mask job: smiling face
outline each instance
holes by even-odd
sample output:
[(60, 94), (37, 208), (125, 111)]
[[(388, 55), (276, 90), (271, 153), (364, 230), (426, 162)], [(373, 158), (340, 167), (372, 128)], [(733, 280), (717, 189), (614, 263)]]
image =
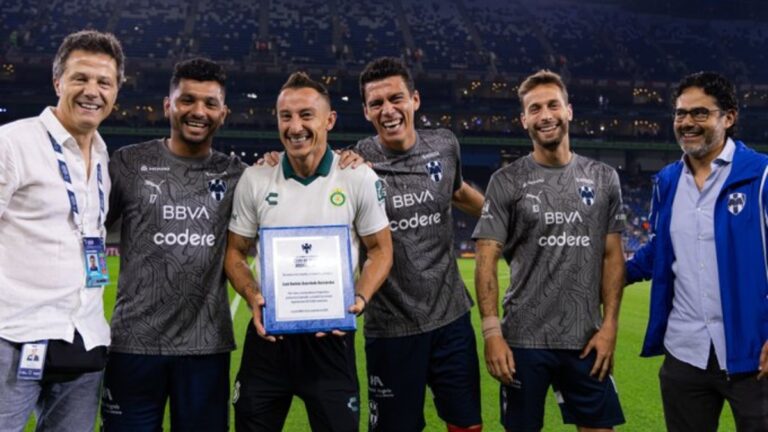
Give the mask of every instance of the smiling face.
[(319, 161), (327, 149), (327, 134), (334, 126), (336, 118), (336, 113), (330, 109), (329, 104), (318, 91), (308, 87), (288, 88), (281, 91), (277, 100), (277, 113), (278, 127), (281, 141), (289, 158), (294, 161)]
[(690, 114), (681, 119), (674, 119), (674, 132), (679, 145), (686, 155), (695, 159), (701, 159), (714, 158), (722, 150), (726, 140), (726, 130), (735, 123), (735, 114), (731, 111), (720, 111), (715, 98), (706, 94), (700, 87), (689, 87), (682, 92), (676, 101), (676, 109), (689, 111), (696, 108), (702, 108), (710, 110), (708, 118), (701, 122), (694, 121)]
[(556, 84), (543, 84), (532, 89), (524, 96), (522, 101), (524, 110), (521, 116), (522, 125), (528, 132), (535, 146), (538, 146), (550, 151), (557, 149), (563, 142), (567, 142), (569, 123), (572, 119), (572, 110), (570, 105), (566, 102), (564, 94)]
[(210, 146), (215, 132), (223, 123), (227, 113), (227, 108), (224, 102), (224, 91), (221, 85), (215, 81), (198, 81), (190, 79), (181, 79), (178, 84), (164, 101), (164, 112), (166, 117), (170, 119), (171, 127), (171, 140), (190, 147)]
[(101, 53), (96, 53), (80, 50), (73, 50), (67, 58), (62, 75), (53, 81), (54, 87), (59, 99), (55, 109), (55, 114), (66, 130), (73, 135), (87, 135), (93, 133), (104, 119), (108, 117), (112, 111), (118, 92), (117, 64), (111, 56)]
[(366, 119), (373, 124), (382, 144), (393, 150), (406, 150), (415, 144), (416, 136), (414, 119), (415, 113), (420, 107), (420, 98), (417, 91), (411, 93), (402, 77), (398, 75), (370, 82), (365, 85), (365, 92), (364, 112)]

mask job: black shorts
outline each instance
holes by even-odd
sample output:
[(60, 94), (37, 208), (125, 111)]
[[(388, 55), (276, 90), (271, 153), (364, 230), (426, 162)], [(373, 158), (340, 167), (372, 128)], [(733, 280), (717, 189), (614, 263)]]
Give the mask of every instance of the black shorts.
[(359, 431), (359, 388), (355, 363), (354, 332), (341, 337), (330, 335), (319, 339), (313, 334), (287, 335), (276, 342), (269, 342), (259, 337), (250, 321), (245, 340), (241, 365), (234, 388), (233, 399), (235, 410), (235, 425), (237, 431), (278, 431), (282, 429), (294, 395), (300, 397), (305, 403), (311, 429), (315, 431)]
[(442, 327), (425, 333), (402, 337), (378, 338), (366, 338), (366, 350), (369, 391), (369, 430), (379, 432), (419, 431), (425, 427), (425, 421), (423, 412), (426, 386), (430, 386), (439, 417), (449, 424), (461, 427), (467, 427), (481, 424), (481, 413), (478, 359), (474, 332), (468, 313), (458, 319)]
[(217, 354), (201, 355), (147, 355), (110, 353), (104, 377), (101, 407), (103, 430), (108, 432), (161, 430), (167, 402), (169, 403), (172, 430), (198, 430), (226, 432), (229, 428), (229, 386), (230, 352)]
[(602, 381), (590, 375), (596, 356), (594, 349), (584, 360), (579, 358), (580, 350), (531, 349), (512, 348), (516, 372), (512, 386), (501, 385), (500, 403), (502, 424), (508, 431), (540, 431), (543, 427), (543, 421), (546, 393), (551, 384), (561, 410), (564, 423), (593, 428), (610, 428), (625, 422), (614, 381), (610, 375)]

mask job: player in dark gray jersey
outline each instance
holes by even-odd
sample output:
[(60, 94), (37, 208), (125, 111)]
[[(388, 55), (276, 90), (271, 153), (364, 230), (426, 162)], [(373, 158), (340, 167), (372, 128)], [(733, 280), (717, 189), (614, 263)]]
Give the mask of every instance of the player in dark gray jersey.
[[(526, 79), (520, 86), (519, 94), (523, 110), (521, 119), (533, 142), (533, 152), (496, 172), (489, 183), (482, 215), (473, 235), (477, 242), (476, 286), (485, 342), (485, 357), (489, 372), (501, 382), (502, 424), (509, 430), (540, 430), (543, 426), (543, 413), (546, 392), (551, 383), (558, 394), (564, 421), (578, 426), (580, 431), (609, 430), (624, 420), (612, 379), (605, 380), (612, 367), (624, 270), (624, 262), (620, 234), (624, 224), (618, 175), (611, 167), (570, 152), (568, 129), (572, 114), (565, 87), (558, 75), (548, 71), (540, 71)], [(504, 317), (502, 325), (498, 317), (498, 297), (497, 262), (502, 255), (509, 264), (511, 283), (503, 299)]]
[(122, 218), (121, 267), (116, 304), (111, 324), (112, 338), (110, 358), (105, 377), (102, 411), (105, 431), (160, 430), (166, 402), (170, 398), (172, 428), (182, 430), (228, 431), (228, 402), (230, 353), (235, 347), (223, 266), (226, 233), (235, 187), (245, 167), (239, 159), (212, 150), (213, 135), (226, 117), (224, 72), (222, 67), (206, 59), (193, 59), (177, 64), (164, 105), (165, 113), (171, 124), (171, 137), (124, 147), (115, 152), (110, 163), (110, 175), (113, 181), (108, 224)]
[(474, 335), (469, 316), (472, 303), (459, 274), (453, 248), (452, 202), (465, 212), (479, 217), (483, 196), (462, 181), (459, 145), (455, 136), (448, 130), (416, 130), (414, 120), (421, 101), (409, 71), (399, 60), (384, 57), (368, 64), (360, 77), (360, 88), (366, 117), (375, 127), (377, 135), (358, 142), (355, 150), (368, 160), (387, 187), (386, 207), (393, 239), (394, 263), (386, 282), (371, 301), (365, 315), (366, 350), (370, 408), (369, 426), (372, 431), (416, 431), (424, 428), (423, 407), (426, 385), (431, 387), (438, 413), (452, 431), (481, 430), (478, 362)]
[(459, 145), (455, 136), (449, 130), (417, 130), (414, 147), (406, 152), (398, 152), (387, 147), (378, 135), (359, 141), (355, 149), (367, 161), (372, 163), (375, 171), (387, 186), (387, 211), (398, 256), (383, 289), (373, 298), (366, 314), (365, 335), (371, 337), (397, 337), (424, 333), (443, 326), (457, 319), (468, 312), (472, 304), (458, 270), (453, 249), (453, 223), (451, 211), (451, 202), (454, 192), (463, 186), (461, 174)]

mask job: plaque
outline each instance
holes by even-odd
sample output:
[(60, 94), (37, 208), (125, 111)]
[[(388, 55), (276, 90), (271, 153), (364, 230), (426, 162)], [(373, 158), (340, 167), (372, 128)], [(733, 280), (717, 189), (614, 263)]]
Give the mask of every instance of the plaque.
[(350, 228), (346, 225), (331, 225), (327, 226), (279, 227), (260, 228), (259, 233), (261, 276), (261, 290), (265, 300), (263, 315), (265, 329), (268, 334), (280, 334), (326, 332), (336, 329), (344, 331), (356, 330), (356, 316), (346, 310), (355, 302), (355, 293), (350, 241)]

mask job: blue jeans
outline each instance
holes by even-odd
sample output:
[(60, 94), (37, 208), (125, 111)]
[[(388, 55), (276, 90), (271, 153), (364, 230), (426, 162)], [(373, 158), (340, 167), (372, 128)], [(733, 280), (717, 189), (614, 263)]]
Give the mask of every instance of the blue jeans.
[(33, 409), (37, 418), (36, 432), (48, 431), (93, 432), (99, 401), (100, 385), (103, 371), (83, 374), (68, 382), (23, 381), (16, 378), (21, 345), (0, 339), (0, 428), (2, 432), (23, 431)]

